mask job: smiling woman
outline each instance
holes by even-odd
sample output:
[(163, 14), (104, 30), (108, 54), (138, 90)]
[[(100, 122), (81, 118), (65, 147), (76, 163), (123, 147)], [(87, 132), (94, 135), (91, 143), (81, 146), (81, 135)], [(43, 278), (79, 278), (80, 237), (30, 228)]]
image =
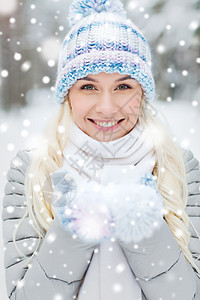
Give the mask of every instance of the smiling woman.
[[(102, 72), (95, 75), (89, 75), (83, 79), (79, 79), (71, 88), (68, 94), (69, 104), (72, 111), (73, 119), (79, 128), (89, 136), (100, 141), (106, 141), (115, 140), (125, 135), (133, 129), (138, 119), (142, 98), (142, 89), (139, 83), (130, 76), (122, 76), (118, 73), (109, 74)], [(88, 82), (93, 82), (89, 84)]]
[(58, 112), (47, 124), (44, 133), (44, 139), (38, 148), (19, 151), (17, 155), (11, 162), (3, 203), (3, 231), (4, 235), (6, 280), (8, 296), (11, 300), (18, 299), (23, 300), (42, 299), (55, 300), (59, 299), (100, 300), (148, 300), (163, 299), (200, 300), (200, 294), (200, 221), (200, 176), (199, 163), (190, 150), (181, 149), (173, 140), (173, 135), (155, 112), (159, 111), (150, 103), (156, 98), (154, 81), (151, 69), (151, 57), (150, 48), (145, 37), (136, 25), (127, 19), (120, 0), (74, 0), (70, 6), (69, 19), (72, 28), (63, 41), (58, 63), (58, 74), (55, 89), (55, 99), (60, 105)]

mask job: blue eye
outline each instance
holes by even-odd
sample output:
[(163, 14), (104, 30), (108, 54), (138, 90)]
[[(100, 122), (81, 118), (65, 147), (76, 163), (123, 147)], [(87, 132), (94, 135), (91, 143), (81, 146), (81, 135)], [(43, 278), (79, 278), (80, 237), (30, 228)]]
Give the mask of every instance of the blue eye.
[(84, 85), (80, 88), (82, 89), (87, 90), (93, 90), (94, 86), (90, 84), (86, 84), (88, 85)]
[(123, 87), (119, 89), (121, 90), (129, 89), (132, 88), (128, 85), (124, 84), (120, 84), (118, 87), (118, 88), (121, 87)]
[[(83, 90), (95, 90), (95, 87), (93, 85), (89, 84), (85, 85), (84, 85), (80, 88)], [(120, 84), (117, 89), (122, 90), (131, 89), (131, 86), (130, 86), (126, 84)]]

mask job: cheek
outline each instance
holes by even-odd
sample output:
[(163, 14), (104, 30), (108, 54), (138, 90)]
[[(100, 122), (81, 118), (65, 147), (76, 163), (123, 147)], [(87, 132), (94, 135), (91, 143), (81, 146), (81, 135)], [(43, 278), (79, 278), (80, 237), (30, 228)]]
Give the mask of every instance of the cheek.
[(139, 93), (137, 94), (136, 94), (130, 97), (130, 99), (129, 99), (124, 107), (125, 107), (125, 112), (131, 116), (134, 117), (138, 116), (139, 111), (141, 103), (141, 94)]
[(86, 116), (88, 111), (89, 111), (89, 108), (87, 102), (88, 101), (85, 101), (84, 97), (77, 97), (79, 96), (71, 98), (71, 102), (72, 112), (75, 119), (80, 118), (84, 118), (85, 114)]

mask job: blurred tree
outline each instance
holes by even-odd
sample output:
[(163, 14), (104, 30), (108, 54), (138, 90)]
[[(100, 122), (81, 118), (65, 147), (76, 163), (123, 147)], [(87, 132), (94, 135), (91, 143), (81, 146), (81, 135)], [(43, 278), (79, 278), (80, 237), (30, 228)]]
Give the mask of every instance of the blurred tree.
[[(66, 5), (67, 1), (57, 1), (53, 0), (49, 1), (45, 0), (41, 2), (26, 0), (26, 2), (15, 0), (11, 0), (16, 2), (15, 10), (9, 9), (5, 11), (0, 9), (0, 53), (1, 61), (0, 72), (6, 70), (9, 76), (1, 76), (0, 106), (6, 110), (14, 107), (22, 107), (28, 103), (27, 95), (28, 91), (34, 89), (49, 88), (54, 85), (56, 74), (56, 64), (61, 42), (65, 35), (64, 28), (67, 23), (68, 4)], [(63, 22), (59, 11), (62, 10), (65, 21)], [(5, 7), (9, 6), (6, 0), (2, 0)]]
[(194, 0), (190, 1), (186, 0), (154, 0), (150, 1), (146, 0), (126, 0), (126, 6), (130, 19), (134, 22), (141, 28), (150, 44), (152, 51), (154, 76), (156, 83), (158, 96), (162, 100), (180, 99), (191, 100), (195, 97), (200, 98), (200, 91), (198, 88), (200, 84), (200, 71), (199, 67), (200, 47), (200, 25), (199, 21), (200, 11), (200, 0)]
[[(0, 29), (2, 33), (1, 38), (1, 46), (0, 48), (2, 60), (1, 61), (1, 70), (6, 70), (9, 74), (6, 76), (2, 76), (1, 89), (1, 104), (3, 108), (7, 109), (14, 103), (18, 103), (23, 106), (25, 103), (24, 99), (19, 95), (26, 90), (27, 86), (26, 84), (26, 80), (23, 80), (19, 71), (19, 63), (14, 57), (15, 52), (17, 48), (16, 42), (20, 36), (23, 31), (24, 26), (23, 21), (25, 21), (21, 17), (23, 12), (21, 8), (20, 10), (18, 4), (14, 12), (8, 10), (5, 14), (1, 14)], [(16, 19), (18, 21), (16, 24)], [(14, 15), (14, 17), (11, 16)], [(18, 57), (19, 60), (19, 54)]]

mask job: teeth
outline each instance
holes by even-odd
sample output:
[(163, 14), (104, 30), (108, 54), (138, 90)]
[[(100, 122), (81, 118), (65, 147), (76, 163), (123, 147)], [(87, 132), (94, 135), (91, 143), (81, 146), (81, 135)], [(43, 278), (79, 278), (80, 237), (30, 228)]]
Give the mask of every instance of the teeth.
[(111, 127), (117, 124), (118, 122), (119, 121), (105, 122), (97, 122), (93, 121), (98, 125), (104, 127)]

